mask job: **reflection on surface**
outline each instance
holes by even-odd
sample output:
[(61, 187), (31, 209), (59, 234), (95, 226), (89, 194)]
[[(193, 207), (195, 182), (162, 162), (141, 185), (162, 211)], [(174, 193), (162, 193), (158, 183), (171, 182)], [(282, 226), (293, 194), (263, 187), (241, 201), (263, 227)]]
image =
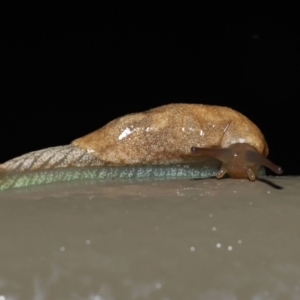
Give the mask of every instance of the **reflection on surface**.
[(284, 186), (284, 190), (277, 190), (262, 182), (230, 179), (223, 180), (207, 179), (199, 180), (141, 181), (123, 181), (117, 180), (109, 182), (85, 181), (54, 184), (9, 190), (0, 193), (0, 299), (148, 299), (300, 299), (300, 281), (299, 198), (300, 178), (271, 178), (277, 185)]

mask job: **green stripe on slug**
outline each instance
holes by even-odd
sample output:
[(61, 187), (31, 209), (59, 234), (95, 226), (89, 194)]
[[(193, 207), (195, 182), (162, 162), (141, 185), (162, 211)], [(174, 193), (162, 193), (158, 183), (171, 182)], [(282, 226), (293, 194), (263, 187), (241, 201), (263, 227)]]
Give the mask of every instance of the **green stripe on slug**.
[[(136, 179), (140, 180), (147, 179), (161, 180), (168, 179), (181, 179), (206, 178), (215, 176), (221, 164), (217, 161), (212, 161), (209, 163), (200, 163), (171, 165), (149, 166), (100, 167), (67, 168), (32, 171), (18, 173), (16, 172), (5, 172), (0, 175), (0, 191), (15, 188), (27, 187), (35, 185), (49, 184), (50, 183), (92, 179), (93, 180), (110, 180), (115, 178), (124, 179)], [(260, 176), (265, 175), (264, 168), (259, 171)]]

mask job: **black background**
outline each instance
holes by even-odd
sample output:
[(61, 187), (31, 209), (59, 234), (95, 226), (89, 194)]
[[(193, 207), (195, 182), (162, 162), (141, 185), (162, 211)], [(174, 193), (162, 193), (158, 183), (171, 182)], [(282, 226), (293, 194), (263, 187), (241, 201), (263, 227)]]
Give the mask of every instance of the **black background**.
[(299, 174), (299, 106), (300, 37), (298, 27), (298, 16), (291, 11), (286, 13), (261, 12), (258, 8), (253, 14), (245, 10), (238, 11), (209, 10), (187, 6), (136, 6), (127, 4), (105, 5), (100, 2), (93, 1), (84, 4), (62, 7), (49, 3), (40, 7), (24, 5), (1, 11), (1, 43), (2, 61), (0, 139), (1, 143), (0, 158), (1, 162), (30, 151), (52, 146), (68, 144), (74, 139), (99, 128), (114, 118), (128, 113), (141, 111), (161, 105), (175, 102), (212, 104), (232, 107), (245, 115), (260, 127), (270, 147), (270, 159), (283, 167), (286, 175)]

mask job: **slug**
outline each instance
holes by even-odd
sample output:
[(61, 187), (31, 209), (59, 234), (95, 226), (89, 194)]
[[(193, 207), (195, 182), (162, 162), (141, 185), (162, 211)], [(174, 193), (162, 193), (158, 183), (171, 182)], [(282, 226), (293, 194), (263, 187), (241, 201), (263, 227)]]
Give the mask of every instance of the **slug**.
[[(34, 174), (41, 171), (51, 170), (52, 181), (63, 181), (67, 179), (55, 179), (59, 175), (59, 170), (86, 167), (113, 171), (125, 167), (130, 168), (175, 166), (185, 164), (207, 163), (216, 166), (216, 161), (220, 163), (219, 170), (214, 172), (217, 178), (221, 178), (226, 174), (232, 178), (247, 178), (254, 182), (261, 166), (265, 166), (277, 174), (282, 174), (282, 169), (271, 162), (266, 157), (269, 151), (267, 144), (263, 135), (259, 128), (241, 113), (227, 107), (205, 105), (199, 104), (169, 104), (143, 112), (130, 114), (117, 118), (96, 131), (74, 140), (70, 145), (47, 148), (29, 153), (0, 164), (0, 186), (14, 187), (14, 182), (23, 174)], [(18, 184), (18, 186), (35, 184), (39, 182), (36, 178), (34, 183)], [(5, 185), (8, 179), (12, 181), (11, 185)], [(42, 182), (52, 182), (49, 179)]]

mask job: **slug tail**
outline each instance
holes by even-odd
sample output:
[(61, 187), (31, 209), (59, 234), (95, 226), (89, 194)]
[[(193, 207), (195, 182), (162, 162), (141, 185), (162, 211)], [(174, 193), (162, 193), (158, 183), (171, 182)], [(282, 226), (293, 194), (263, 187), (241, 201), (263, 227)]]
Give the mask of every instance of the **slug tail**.
[(20, 172), (38, 170), (72, 167), (95, 166), (102, 166), (103, 162), (99, 159), (87, 151), (79, 148), (73, 145), (67, 145), (65, 146), (60, 146), (48, 148), (37, 151), (31, 152), (15, 158), (6, 162), (0, 166), (0, 170), (4, 171), (15, 172)]

